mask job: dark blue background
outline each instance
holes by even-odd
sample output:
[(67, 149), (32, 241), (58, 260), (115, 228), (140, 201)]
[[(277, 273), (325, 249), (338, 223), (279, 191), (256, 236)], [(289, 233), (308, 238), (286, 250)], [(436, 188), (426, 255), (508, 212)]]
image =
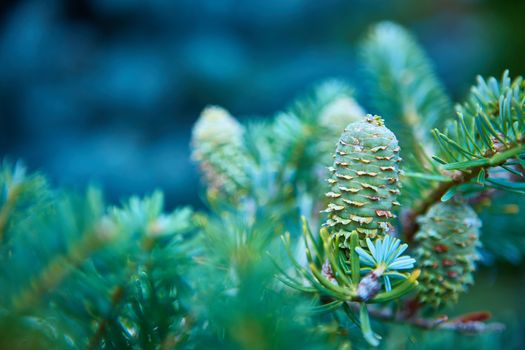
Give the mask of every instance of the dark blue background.
[(103, 186), (112, 201), (135, 193), (142, 194), (157, 188), (165, 189), (170, 206), (185, 203), (197, 204), (199, 179), (189, 158), (190, 127), (205, 104), (221, 104), (242, 119), (255, 115), (268, 115), (285, 106), (288, 101), (312, 83), (333, 76), (347, 78), (359, 89), (359, 79), (356, 74), (355, 46), (371, 24), (386, 19), (397, 21), (411, 29), (434, 61), (438, 72), (455, 99), (465, 95), (476, 74), (499, 74), (507, 66), (513, 75), (525, 73), (525, 1), (434, 1), (252, 0), (248, 1), (232, 0), (79, 0), (5, 1), (0, 6), (0, 155), (24, 159), (31, 169), (41, 169), (57, 184), (80, 188), (93, 181)]

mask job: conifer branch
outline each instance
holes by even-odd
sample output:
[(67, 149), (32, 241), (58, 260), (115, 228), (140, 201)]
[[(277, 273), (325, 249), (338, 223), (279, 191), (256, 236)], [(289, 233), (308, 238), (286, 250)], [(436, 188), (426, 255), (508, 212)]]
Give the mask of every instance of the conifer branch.
[(101, 248), (115, 235), (114, 228), (109, 226), (107, 222), (101, 222), (99, 226), (87, 233), (64, 255), (56, 257), (31, 281), (30, 285), (17, 296), (12, 301), (13, 308), (20, 313), (30, 309), (36, 305), (45, 294), (52, 290), (58, 285), (77, 267), (95, 251)]
[(506, 162), (514, 159), (520, 165), (525, 161), (521, 158), (525, 151), (525, 125), (523, 120), (525, 116), (525, 86), (523, 78), (519, 77), (512, 81), (509, 76), (509, 72), (505, 71), (500, 81), (490, 77), (487, 82), (482, 78), (478, 76), (478, 84), (471, 89), (470, 96), (464, 104), (457, 106), (457, 119), (446, 128), (442, 130), (433, 129), (433, 133), (440, 146), (440, 153), (432, 158), (440, 164), (441, 175), (449, 176), (449, 181), (442, 181), (436, 178), (438, 185), (429, 191), (421, 194), (419, 199), (412, 204), (410, 210), (405, 214), (402, 222), (407, 241), (410, 242), (417, 230), (417, 217), (426, 213), (429, 207), (440, 200), (445, 201), (454, 195), (459, 185), (466, 184), (474, 180), (481, 185), (479, 189), (485, 190), (490, 187), (523, 193), (525, 187), (520, 184), (505, 180), (493, 179), (488, 175), (491, 168), (499, 167), (516, 175), (524, 175), (506, 166)]
[(411, 149), (419, 163), (428, 163), (427, 153), (432, 153), (434, 147), (426, 131), (433, 127), (440, 126), (452, 110), (450, 101), (444, 90), (443, 85), (437, 78), (430, 60), (412, 35), (399, 25), (389, 22), (382, 22), (373, 27), (368, 36), (361, 46), (361, 55), (366, 74), (366, 81), (370, 85), (368, 94), (374, 109), (372, 112), (383, 115), (400, 139), (402, 148)]
[(418, 227), (417, 219), (420, 215), (424, 215), (432, 205), (440, 201), (445, 194), (454, 187), (467, 182), (476, 177), (482, 167), (474, 168), (469, 174), (461, 174), (461, 176), (453, 176), (449, 182), (442, 182), (421, 200), (421, 202), (413, 206), (408, 212), (404, 213), (402, 219), (403, 233), (408, 243), (412, 242), (413, 238), (417, 231), (419, 226)]
[(16, 204), (17, 199), (22, 191), (22, 184), (15, 184), (9, 191), (6, 201), (0, 210), (0, 245), (3, 241), (10, 214), (13, 208)]
[[(512, 81), (506, 71), (500, 80), (479, 78), (466, 102), (456, 107), (457, 118), (450, 121), (451, 105), (425, 54), (408, 32), (393, 23), (380, 23), (361, 46), (369, 85), (365, 106), (387, 118), (388, 130), (380, 117), (366, 117), (347, 84), (332, 80), (310, 91), (271, 120), (242, 125), (220, 107), (205, 108), (192, 133), (192, 155), (205, 177), (209, 214), (195, 214), (188, 207), (165, 214), (162, 192), (143, 199), (134, 196), (123, 207), (107, 209), (97, 191), (90, 192), (86, 199), (48, 190), (43, 176), (26, 176), (23, 167), (4, 167), (0, 175), (0, 284), (7, 287), (0, 297), (0, 348), (15, 348), (4, 345), (5, 333), (20, 343), (30, 341), (34, 331), (43, 334), (58, 346), (96, 348), (206, 348), (212, 344), (223, 348), (333, 348), (347, 349), (355, 331), (372, 346), (379, 346), (381, 337), (373, 331), (374, 320), (407, 326), (391, 328), (385, 346), (390, 347), (416, 329), (466, 334), (497, 333), (505, 329), (501, 323), (488, 323), (489, 313), (479, 312), (450, 319), (435, 312), (451, 304), (473, 284), (482, 241), (518, 261), (525, 250), (525, 239), (516, 234), (506, 238), (523, 226), (523, 200), (507, 196), (498, 208), (487, 203), (487, 197), (498, 190), (525, 194), (525, 81), (520, 77)], [(464, 195), (466, 201), (493, 210), (481, 236), (483, 216), (462, 201), (450, 200), (458, 194)], [(407, 245), (395, 236), (396, 212), (401, 203), (407, 204), (401, 220)], [(277, 238), (281, 235), (289, 260), (280, 266)], [(326, 337), (312, 337), (311, 326), (339, 344), (324, 344)], [(278, 268), (277, 277), (261, 254), (265, 251)], [(436, 340), (424, 337), (423, 348)], [(301, 215), (303, 240), (298, 241)], [(301, 293), (286, 293), (285, 285)], [(345, 340), (336, 339), (343, 327)], [(401, 153), (408, 160), (401, 164)], [(330, 186), (323, 188), (323, 178)], [(276, 284), (274, 276), (284, 284)]]
[[(368, 311), (371, 317), (378, 320), (389, 322), (394, 322), (407, 324), (416, 327), (428, 330), (438, 330), (438, 329), (454, 331), (460, 333), (471, 334), (475, 334), (491, 332), (501, 332), (505, 330), (505, 325), (501, 323), (497, 322), (488, 323), (474, 319), (470, 320), (469, 315), (461, 316), (455, 319), (449, 320), (446, 315), (435, 318), (429, 318), (410, 316), (402, 310), (395, 313), (391, 308), (381, 308), (369, 306)], [(355, 312), (359, 312), (360, 304), (352, 302), (347, 302), (347, 305)]]
[[(18, 162), (13, 166), (8, 162), (4, 161), (0, 166), (0, 246), (5, 242), (6, 236), (11, 228), (9, 226), (10, 222), (18, 222), (22, 218), (27, 217), (27, 215), (23, 215), (19, 209), (28, 206), (32, 207), (31, 212), (38, 215), (51, 200), (49, 192), (47, 188), (47, 181), (41, 176), (37, 174), (27, 175), (26, 169), (22, 163)], [(41, 207), (39, 204), (45, 204)]]
[(420, 202), (414, 204), (410, 210), (404, 214), (402, 219), (403, 231), (407, 242), (411, 242), (418, 229), (417, 219), (420, 215), (424, 215), (432, 205), (438, 202), (450, 191), (457, 186), (467, 183), (477, 178), (482, 171), (486, 171), (491, 168), (501, 166), (510, 159), (515, 157), (525, 151), (525, 146), (521, 140), (521, 144), (516, 145), (515, 147), (497, 152), (490, 150), (485, 153), (484, 158), (487, 159), (482, 165), (470, 166), (465, 167), (460, 170), (455, 170), (449, 177), (449, 181), (440, 182), (438, 186), (433, 189), (422, 198)]
[[(91, 350), (96, 349), (100, 342), (105, 332), (107, 327), (110, 320), (109, 316), (103, 319), (99, 324), (96, 331), (90, 339), (88, 343), (87, 350)], [(110, 315), (119, 303), (124, 295), (125, 289), (124, 285), (116, 287), (111, 296), (111, 302), (110, 309), (107, 315)]]
[[(150, 322), (143, 319), (148, 313), (144, 310), (151, 306), (147, 304), (152, 302), (155, 307), (163, 307), (158, 302), (160, 292), (157, 288), (154, 276), (156, 265), (156, 248), (162, 248), (162, 242), (166, 243), (166, 239), (187, 232), (192, 226), (190, 222), (192, 211), (187, 208), (176, 210), (170, 214), (162, 214), (164, 204), (162, 192), (155, 192), (152, 196), (142, 199), (134, 197), (122, 208), (113, 208), (112, 213), (113, 221), (130, 235), (124, 238), (130, 240), (133, 232), (140, 232), (139, 240), (134, 242), (133, 246), (138, 249), (134, 252), (139, 264), (129, 263), (120, 279), (120, 284), (116, 285), (111, 293), (109, 306), (100, 319), (97, 328), (89, 340), (88, 349), (96, 349), (102, 341), (111, 337), (111, 327), (116, 319), (124, 314), (121, 304), (139, 304), (143, 309), (132, 317), (133, 327), (143, 326), (145, 322)], [(148, 293), (138, 295), (134, 293), (133, 285), (137, 275), (144, 276), (147, 285), (150, 289)], [(157, 320), (158, 343), (163, 344), (170, 335), (167, 324)], [(131, 336), (131, 341), (146, 342), (151, 342), (147, 334), (141, 334), (137, 336)], [(173, 252), (164, 251), (168, 259), (173, 258)], [(168, 315), (164, 320), (175, 315)], [(185, 245), (180, 247), (190, 248)]]

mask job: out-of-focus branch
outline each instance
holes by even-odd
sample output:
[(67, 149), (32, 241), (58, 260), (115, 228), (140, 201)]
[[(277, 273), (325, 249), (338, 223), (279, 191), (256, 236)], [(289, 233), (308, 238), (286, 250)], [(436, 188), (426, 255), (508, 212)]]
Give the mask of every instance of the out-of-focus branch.
[[(487, 313), (481, 312), (464, 315), (451, 320), (445, 315), (434, 318), (427, 318), (412, 316), (404, 312), (395, 312), (388, 308), (380, 308), (369, 306), (368, 310), (371, 317), (380, 320), (388, 322), (396, 322), (408, 324), (420, 328), (429, 330), (434, 329), (450, 330), (461, 333), (470, 334), (475, 334), (491, 332), (502, 332), (505, 328), (504, 324), (496, 322), (489, 323), (483, 322), (491, 316)], [(359, 311), (359, 303), (348, 302), (349, 307), (356, 312)]]

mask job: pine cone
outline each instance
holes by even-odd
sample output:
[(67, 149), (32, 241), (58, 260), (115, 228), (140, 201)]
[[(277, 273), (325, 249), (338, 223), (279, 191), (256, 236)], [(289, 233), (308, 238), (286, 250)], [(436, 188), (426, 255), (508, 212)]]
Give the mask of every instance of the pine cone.
[(464, 203), (436, 203), (424, 217), (418, 219), (420, 229), (414, 238), (419, 247), (413, 252), (421, 268), (419, 301), (430, 305), (435, 308), (445, 304), (456, 302), (460, 293), (466, 291), (468, 285), (473, 284), (473, 273), (475, 269), (475, 261), (479, 259), (477, 249), (480, 245), (479, 238), (479, 230), (481, 226), (481, 222), (472, 208)]
[(395, 216), (391, 211), (393, 207), (400, 205), (396, 200), (399, 193), (399, 174), (398, 163), (400, 162), (398, 142), (394, 134), (384, 126), (383, 120), (379, 117), (368, 116), (364, 120), (349, 124), (340, 137), (334, 157), (333, 167), (328, 168), (332, 176), (327, 180), (331, 186), (331, 191), (325, 194), (330, 200), (326, 211), (329, 217), (325, 224), (330, 227), (332, 233), (342, 237), (342, 246), (346, 248), (346, 241), (352, 231), (356, 230), (360, 234), (360, 238), (364, 243), (364, 238), (373, 238), (387, 234), (391, 227), (389, 221)]
[(244, 130), (243, 126), (224, 109), (215, 105), (205, 108), (193, 129), (192, 139), (193, 159), (197, 161), (208, 185), (208, 194), (213, 196), (219, 193), (223, 193), (229, 196), (237, 196), (247, 187), (248, 177), (246, 172), (247, 156), (243, 144), (243, 139)]

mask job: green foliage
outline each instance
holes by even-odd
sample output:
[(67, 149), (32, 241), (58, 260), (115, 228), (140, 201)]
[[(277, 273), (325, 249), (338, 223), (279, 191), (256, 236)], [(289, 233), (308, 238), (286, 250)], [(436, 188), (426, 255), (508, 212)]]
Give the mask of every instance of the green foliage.
[[(309, 330), (315, 325), (308, 316), (308, 305), (304, 299), (284, 293), (275, 282), (274, 275), (276, 271), (272, 267), (270, 261), (264, 252), (268, 249), (275, 252), (277, 247), (273, 230), (277, 223), (270, 219), (261, 220), (250, 223), (242, 215), (235, 212), (223, 212), (221, 216), (200, 216), (198, 220), (200, 228), (199, 242), (202, 248), (195, 257), (200, 267), (195, 271), (195, 295), (192, 301), (193, 309), (197, 318), (203, 320), (206, 331), (199, 335), (198, 343), (200, 348), (231, 349), (263, 349), (292, 348), (296, 347), (318, 349), (325, 348), (318, 335)], [(293, 322), (285, 321), (293, 318)]]
[[(284, 284), (301, 292), (318, 296), (323, 303), (315, 308), (315, 312), (326, 312), (343, 308), (349, 318), (361, 327), (362, 334), (369, 344), (377, 346), (380, 337), (373, 332), (369, 322), (367, 303), (384, 303), (398, 299), (413, 290), (417, 285), (416, 281), (419, 274), (419, 270), (409, 273), (414, 266), (414, 260), (407, 256), (400, 256), (406, 249), (408, 245), (402, 245), (398, 239), (387, 236), (376, 239), (374, 245), (367, 237), (367, 249), (359, 248), (359, 234), (355, 229), (348, 237), (347, 249), (341, 249), (340, 236), (332, 235), (325, 229), (320, 231), (321, 242), (316, 242), (307, 222), (303, 217), (303, 234), (306, 246), (306, 254), (308, 262), (308, 270), (295, 259), (291, 250), (291, 243), (289, 235), (282, 237), (285, 247), (297, 273), (297, 277), (290, 275), (277, 265), (282, 274), (279, 278)], [(305, 286), (303, 279), (307, 282)], [(351, 305), (355, 306), (353, 311)]]
[[(87, 348), (156, 348), (161, 344), (184, 341), (191, 331), (181, 326), (188, 315), (181, 302), (188, 287), (182, 276), (192, 250), (191, 245), (184, 241), (184, 235), (193, 229), (190, 209), (182, 209), (169, 214), (163, 214), (163, 198), (159, 192), (144, 200), (134, 198), (122, 209), (106, 209), (99, 192), (92, 189), (83, 196), (55, 192), (42, 185), (44, 178), (31, 176), (21, 179), (22, 168), (5, 167), (2, 186), (12, 186), (14, 177), (24, 189), (27, 198), (42, 198), (53, 199), (43, 209), (39, 200), (28, 206), (13, 206), (10, 218), (25, 218), (11, 222), (5, 235), (9, 240), (2, 243), (2, 275), (1, 313), (14, 321), (9, 327), (23, 335), (17, 348), (59, 348), (64, 347)], [(6, 201), (3, 208), (10, 204)]]
[(384, 116), (387, 122), (398, 136), (401, 147), (421, 152), (422, 147), (432, 152), (432, 146), (427, 131), (434, 127), (441, 126), (444, 120), (451, 115), (451, 102), (445, 93), (442, 85), (437, 79), (429, 60), (410, 33), (398, 25), (388, 22), (384, 22), (375, 26), (370, 32), (361, 46), (361, 58), (365, 72), (364, 81), (369, 84), (367, 88), (368, 96), (371, 107), (370, 111)]
[[(66, 305), (84, 304), (85, 310), (75, 309), (68, 319), (77, 318), (78, 326), (88, 324), (89, 319), (97, 319), (96, 327), (85, 330), (84, 339), (89, 339), (88, 348), (133, 348), (148, 349), (175, 343), (184, 343), (190, 335), (190, 319), (183, 301), (190, 297), (189, 288), (182, 276), (188, 271), (189, 257), (194, 248), (192, 242), (185, 240), (185, 236), (193, 230), (192, 213), (188, 208), (183, 208), (168, 214), (163, 213), (163, 195), (158, 192), (144, 199), (133, 198), (121, 208), (110, 208), (108, 218), (120, 234), (111, 250), (105, 250), (93, 257), (77, 272), (82, 275), (71, 281), (64, 291), (73, 290), (86, 291), (86, 295), (76, 294), (77, 300), (66, 294), (58, 296), (57, 305), (62, 309), (68, 309)], [(98, 287), (98, 293), (88, 292), (93, 287)]]
[(24, 209), (33, 208), (36, 215), (40, 215), (49, 210), (48, 204), (51, 199), (51, 194), (48, 190), (48, 186), (44, 177), (38, 174), (31, 175), (27, 175), (25, 167), (20, 162), (13, 166), (7, 162), (3, 163), (0, 173), (0, 203), (1, 207), (0, 214), (0, 240), (4, 245), (9, 244), (11, 238), (8, 232), (16, 229), (17, 224), (25, 219), (29, 219), (26, 215), (22, 215)]
[[(320, 231), (321, 241), (316, 243), (305, 219), (303, 219), (303, 234), (306, 244), (306, 252), (309, 266), (309, 270), (303, 268), (293, 256), (289, 236), (282, 238), (290, 258), (293, 263), (298, 274), (308, 282), (309, 286), (303, 286), (301, 280), (286, 273), (281, 269), (283, 273), (281, 280), (286, 284), (301, 291), (320, 295), (334, 299), (334, 301), (321, 308), (331, 308), (342, 305), (346, 301), (377, 303), (393, 300), (407, 293), (416, 286), (415, 281), (419, 273), (410, 274), (414, 262), (408, 257), (399, 255), (406, 249), (406, 245), (400, 246), (399, 240), (387, 236), (376, 240), (375, 245), (368, 239), (368, 250), (360, 249), (357, 231), (353, 231), (349, 238), (348, 255), (345, 255), (346, 251), (341, 250), (338, 237), (331, 235), (324, 229)], [(409, 270), (409, 272), (401, 272), (397, 270)], [(362, 259), (364, 267), (360, 265)], [(395, 283), (391, 283), (392, 278)]]
[[(314, 167), (323, 167), (330, 166), (333, 162), (332, 157), (334, 148), (339, 138), (341, 131), (350, 123), (361, 120), (365, 117), (365, 113), (361, 107), (354, 98), (354, 93), (350, 86), (339, 80), (329, 80), (319, 84), (309, 93), (301, 97), (289, 107), (289, 112), (308, 124), (314, 136), (313, 140), (306, 140), (310, 144), (312, 157), (317, 158), (314, 162)], [(322, 159), (317, 159), (321, 155)]]
[[(3, 163), (0, 179), (0, 349), (50, 349), (73, 348), (100, 349), (303, 349), (398, 348), (439, 348), (467, 342), (462, 334), (476, 335), (475, 341), (501, 348), (508, 338), (499, 322), (488, 323), (489, 313), (480, 311), (449, 317), (435, 312), (454, 311), (452, 303), (472, 284), (478, 258), (486, 266), (500, 259), (517, 263), (525, 250), (523, 233), (524, 135), (525, 86), (522, 78), (480, 79), (465, 102), (457, 106), (457, 118), (453, 119), (449, 102), (422, 49), (404, 29), (388, 22), (377, 25), (361, 46), (365, 77), (358, 87), (366, 86), (364, 103), (371, 112), (384, 114), (390, 131), (379, 117), (366, 116), (348, 84), (334, 79), (318, 85), (271, 118), (242, 125), (221, 107), (206, 107), (195, 126), (192, 138), (192, 156), (204, 176), (208, 209), (196, 214), (191, 208), (165, 209), (161, 191), (144, 198), (132, 198), (119, 206), (108, 206), (96, 188), (77, 194), (51, 188), (43, 176), (27, 174), (23, 166)], [(400, 200), (404, 205), (398, 219), (394, 212)], [(406, 162), (400, 164), (398, 139)]]
[(522, 156), (525, 155), (525, 146), (523, 146), (525, 131), (524, 117), (525, 113), (525, 85), (523, 79), (519, 77), (511, 81), (506, 70), (499, 83), (495, 78), (490, 78), (487, 82), (479, 76), (477, 86), (473, 87), (467, 102), (457, 107), (457, 119), (447, 128), (442, 131), (434, 130), (435, 135), (440, 144), (440, 155), (434, 158), (442, 163), (444, 170), (458, 170), (462, 172), (469, 172), (468, 177), (482, 185), (514, 191), (523, 192), (521, 184), (493, 176), (486, 170), (491, 167), (500, 167), (515, 175), (522, 177), (523, 173), (518, 169), (513, 169), (517, 165), (521, 168), (523, 161)]
[(478, 85), (473, 87), (467, 101), (462, 105), (457, 106), (457, 120), (449, 120), (448, 126), (440, 130), (434, 128), (433, 133), (439, 144), (439, 150), (433, 157), (437, 165), (426, 169), (420, 167), (408, 176), (430, 182), (444, 190), (440, 193), (445, 199), (453, 197), (457, 193), (469, 194), (484, 191), (488, 188), (500, 189), (511, 192), (524, 193), (523, 181), (524, 179), (523, 166), (525, 154), (524, 135), (525, 96), (523, 79), (519, 77), (511, 81), (506, 70), (499, 83), (494, 77), (485, 82), (484, 78), (478, 77)]
[(318, 85), (292, 103), (285, 112), (277, 114), (267, 136), (272, 147), (273, 159), (276, 163), (275, 168), (288, 183), (292, 185), (292, 192), (307, 192), (311, 198), (318, 198), (323, 189), (321, 180), (328, 176), (326, 168), (332, 164), (333, 151), (342, 130), (350, 123), (364, 118), (365, 114), (353, 97), (353, 90), (344, 82), (337, 80), (329, 80)]
[(475, 204), (475, 208), (478, 212), (483, 223), (481, 239), (485, 250), (485, 254), (487, 262), (492, 262), (495, 258), (515, 264), (519, 264), (522, 260), (525, 252), (525, 235), (522, 234), (523, 221), (525, 210), (525, 202), (520, 194), (497, 191), (489, 197), (482, 198)]

